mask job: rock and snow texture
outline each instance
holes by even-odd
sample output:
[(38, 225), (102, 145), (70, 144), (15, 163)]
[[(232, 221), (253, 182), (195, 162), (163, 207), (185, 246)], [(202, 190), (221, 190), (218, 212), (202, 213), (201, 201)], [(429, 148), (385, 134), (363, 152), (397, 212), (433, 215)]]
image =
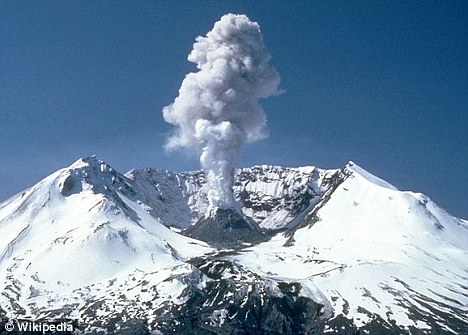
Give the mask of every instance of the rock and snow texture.
[[(468, 328), (468, 225), (466, 221), (452, 217), (424, 195), (411, 192), (403, 192), (351, 163), (342, 172), (342, 180), (330, 196), (308, 213), (295, 229), (243, 252), (236, 260), (255, 271), (278, 278), (312, 279), (317, 286), (333, 305), (337, 317), (347, 319), (356, 326), (372, 331), (372, 323), (385, 323), (389, 329), (396, 326), (411, 330), (419, 329), (431, 334), (465, 334)], [(337, 327), (328, 326), (328, 333), (339, 333), (343, 323), (342, 319)]]
[[(207, 244), (174, 233), (145, 211), (137, 202), (131, 201), (132, 191), (125, 178), (106, 164), (93, 157), (78, 161), (68, 168), (58, 171), (31, 188), (0, 205), (0, 270), (3, 299), (14, 299), (29, 314), (42, 307), (62, 306), (66, 302), (79, 301), (75, 291), (89, 285), (127, 277), (134, 272), (148, 272), (185, 265), (185, 259), (213, 251)], [(60, 298), (49, 301), (51, 295)], [(5, 304), (0, 304), (3, 308), (8, 310)]]
[[(78, 319), (85, 325), (95, 325), (83, 331), (100, 330), (112, 318), (121, 328), (125, 320), (139, 320), (152, 329), (167, 333), (177, 331), (190, 333), (194, 325), (183, 318), (194, 318), (193, 314), (206, 311), (197, 316), (202, 329), (209, 320), (225, 330), (251, 323), (258, 313), (266, 315), (275, 309), (274, 318), (258, 319), (254, 331), (262, 331), (281, 321), (291, 334), (307, 329), (316, 329), (323, 325), (323, 307), (308, 290), (290, 291), (289, 286), (298, 287), (296, 283), (283, 280), (271, 280), (240, 269), (231, 277), (222, 277), (194, 266), (188, 261), (196, 257), (209, 264), (213, 248), (203, 242), (185, 237), (173, 231), (163, 224), (165, 220), (178, 220), (180, 225), (187, 227), (207, 208), (206, 184), (204, 174), (199, 172), (177, 174), (166, 171), (130, 171), (126, 177), (95, 157), (87, 157), (79, 160), (67, 168), (61, 169), (29, 189), (0, 204), (0, 283), (2, 290), (0, 297), (0, 317), (4, 313), (10, 317), (54, 318), (59, 317)], [(307, 322), (294, 316), (290, 308), (304, 308)], [(230, 303), (218, 300), (229, 297), (236, 302), (240, 312), (228, 307)], [(252, 175), (243, 173), (245, 183), (252, 180)], [(210, 301), (199, 299), (200, 296), (212, 297)], [(223, 296), (214, 291), (222, 288)], [(181, 308), (187, 303), (191, 304), (188, 309)], [(279, 198), (279, 193), (271, 193)]]
[(244, 15), (227, 14), (222, 17), (204, 37), (198, 36), (187, 60), (196, 64), (199, 71), (195, 73), (189, 73), (182, 82), (178, 96), (172, 104), (164, 108), (163, 113), (164, 119), (178, 128), (166, 145), (167, 149), (188, 148), (199, 153), (201, 166), (206, 173), (209, 185), (208, 197), (210, 208), (237, 209), (238, 205), (235, 201), (232, 188), (234, 171), (241, 148), (245, 143), (255, 141), (265, 137), (266, 117), (258, 100), (276, 94), (280, 79), (278, 74), (269, 63), (270, 56), (264, 44), (259, 25)]
[[(234, 179), (234, 193), (236, 201), (240, 203), (243, 214), (252, 219), (262, 228), (270, 230), (281, 229), (292, 223), (302, 213), (316, 203), (325, 192), (329, 189), (339, 170), (323, 170), (313, 167), (289, 168), (263, 165), (235, 170)], [(203, 172), (198, 171), (178, 173), (162, 170), (146, 169), (144, 170), (131, 170), (126, 175), (136, 193), (135, 197), (142, 203), (148, 206), (150, 214), (161, 220), (164, 225), (185, 229), (207, 213), (209, 205), (208, 198), (209, 185)]]
[[(206, 243), (183, 236), (173, 230), (188, 228), (204, 215), (209, 206), (205, 174), (201, 172), (176, 173), (162, 170), (133, 170), (123, 175), (95, 157), (79, 160), (69, 167), (58, 171), (27, 190), (0, 204), (0, 318), (3, 312), (10, 317), (62, 317), (77, 318), (85, 324), (97, 327), (86, 331), (100, 329), (111, 319), (124, 328), (123, 320), (133, 320), (129, 327), (187, 334), (195, 327), (200, 333), (241, 331), (263, 333), (287, 329), (286, 333), (306, 333), (354, 334), (359, 328), (372, 334), (465, 334), (468, 327), (468, 222), (451, 216), (422, 194), (403, 192), (352, 163), (340, 170), (322, 170), (314, 167), (292, 168), (261, 166), (236, 170), (234, 181), (234, 194), (244, 213), (270, 234), (280, 229), (270, 240), (235, 252), (217, 252)], [(110, 326), (103, 331), (115, 331)], [(255, 322), (257, 328), (248, 328)]]

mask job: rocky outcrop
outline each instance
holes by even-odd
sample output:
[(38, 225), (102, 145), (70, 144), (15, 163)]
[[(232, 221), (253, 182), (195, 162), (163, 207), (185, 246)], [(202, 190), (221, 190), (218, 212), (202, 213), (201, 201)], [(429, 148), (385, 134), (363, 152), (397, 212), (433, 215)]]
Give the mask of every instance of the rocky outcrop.
[(198, 239), (219, 247), (238, 247), (247, 243), (251, 244), (261, 242), (266, 240), (266, 236), (260, 229), (254, 221), (246, 217), (238, 211), (231, 209), (226, 209), (216, 208), (209, 216), (200, 218), (198, 222), (184, 231), (187, 236)]

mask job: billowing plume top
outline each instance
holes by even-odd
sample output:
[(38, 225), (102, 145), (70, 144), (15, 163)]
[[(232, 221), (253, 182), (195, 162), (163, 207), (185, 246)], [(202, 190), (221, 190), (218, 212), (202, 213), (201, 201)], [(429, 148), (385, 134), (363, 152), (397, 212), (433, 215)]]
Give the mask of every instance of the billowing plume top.
[(279, 84), (279, 75), (268, 63), (270, 56), (264, 45), (259, 25), (244, 15), (227, 14), (222, 17), (205, 37), (198, 36), (191, 52), (187, 59), (196, 64), (199, 72), (187, 74), (179, 90), (179, 95), (172, 104), (164, 108), (163, 115), (166, 121), (179, 127), (178, 132), (170, 138), (167, 144), (167, 148), (190, 147), (197, 146), (199, 150), (204, 146), (198, 138), (196, 126), (199, 120), (204, 120), (214, 123), (226, 121), (234, 123), (245, 132), (248, 141), (256, 140), (265, 136), (266, 117), (261, 107), (258, 103), (258, 98), (270, 96), (275, 93)]
[(165, 121), (178, 127), (177, 132), (167, 141), (166, 149), (184, 148), (196, 150), (200, 156), (201, 165), (207, 172), (212, 191), (209, 196), (212, 207), (235, 207), (232, 191), (233, 170), (243, 144), (261, 139), (266, 136), (266, 117), (258, 101), (261, 97), (267, 97), (276, 94), (280, 79), (278, 73), (268, 64), (270, 56), (264, 44), (259, 25), (244, 15), (227, 14), (222, 17), (205, 37), (198, 36), (188, 60), (197, 64), (198, 72), (188, 74), (183, 81), (178, 96), (173, 103), (162, 110)]

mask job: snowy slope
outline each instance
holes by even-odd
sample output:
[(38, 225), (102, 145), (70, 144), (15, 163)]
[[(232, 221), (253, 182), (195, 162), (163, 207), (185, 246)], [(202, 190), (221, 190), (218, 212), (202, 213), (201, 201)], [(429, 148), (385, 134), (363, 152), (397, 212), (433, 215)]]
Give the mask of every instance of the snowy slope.
[(263, 165), (237, 170), (235, 177), (235, 194), (244, 214), (258, 223), (272, 239), (249, 248), (217, 251), (203, 242), (180, 235), (177, 231), (191, 227), (207, 209), (206, 182), (203, 173), (198, 171), (179, 173), (155, 169), (133, 170), (123, 175), (95, 157), (88, 157), (54, 173), (31, 188), (0, 204), (0, 329), (4, 314), (10, 317), (65, 317), (79, 320), (86, 325), (85, 331), (102, 330), (108, 332), (123, 328), (159, 331), (164, 334), (217, 333), (305, 333), (355, 334), (359, 330), (377, 334), (465, 334), (468, 324), (468, 222), (451, 216), (422, 194), (401, 191), (351, 162), (341, 170), (324, 170), (314, 167), (288, 168)]
[(79, 300), (74, 291), (89, 285), (125, 278), (132, 272), (147, 272), (182, 266), (185, 259), (213, 251), (205, 243), (196, 241), (172, 232), (149, 214), (140, 206), (127, 198), (125, 194), (131, 195), (132, 191), (123, 177), (106, 164), (93, 157), (79, 160), (68, 168), (63, 169), (44, 179), (37, 185), (8, 201), (0, 206), (0, 282), (4, 288), (0, 298), (2, 308), (8, 309), (11, 297), (25, 309), (25, 314), (32, 314), (36, 306), (60, 306), (71, 298)]
[[(283, 278), (311, 279), (332, 304), (336, 316), (343, 316), (359, 327), (365, 327), (375, 321), (385, 323), (390, 327), (397, 325), (407, 329), (422, 329), (434, 334), (451, 333), (461, 335), (468, 325), (468, 226), (466, 221), (452, 217), (424, 195), (410, 192), (402, 192), (352, 163), (343, 170), (342, 181), (327, 200), (309, 213), (296, 229), (243, 252), (236, 260), (254, 270), (266, 275)], [(329, 325), (329, 332), (341, 333), (335, 328)]]

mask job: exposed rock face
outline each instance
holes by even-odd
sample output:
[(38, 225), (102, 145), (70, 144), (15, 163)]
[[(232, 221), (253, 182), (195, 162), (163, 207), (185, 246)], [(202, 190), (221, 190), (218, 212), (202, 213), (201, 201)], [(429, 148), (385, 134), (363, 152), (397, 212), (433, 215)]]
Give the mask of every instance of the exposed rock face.
[(200, 218), (196, 224), (190, 227), (184, 232), (187, 236), (201, 240), (219, 246), (228, 247), (233, 247), (240, 246), (244, 243), (258, 243), (266, 240), (266, 237), (255, 222), (237, 211), (233, 209), (226, 209), (216, 208), (210, 216)]
[[(330, 181), (339, 170), (323, 170), (313, 167), (290, 168), (284, 167), (263, 165), (235, 170), (234, 180), (234, 194), (241, 207), (242, 214), (255, 222), (261, 228), (267, 230), (276, 230), (284, 228), (317, 202), (322, 194), (328, 190)], [(150, 208), (150, 213), (161, 220), (165, 225), (185, 229), (199, 221), (208, 210), (207, 186), (205, 174), (199, 171), (176, 173), (164, 170), (145, 169), (143, 170), (132, 170), (125, 175), (130, 181), (136, 199)]]

